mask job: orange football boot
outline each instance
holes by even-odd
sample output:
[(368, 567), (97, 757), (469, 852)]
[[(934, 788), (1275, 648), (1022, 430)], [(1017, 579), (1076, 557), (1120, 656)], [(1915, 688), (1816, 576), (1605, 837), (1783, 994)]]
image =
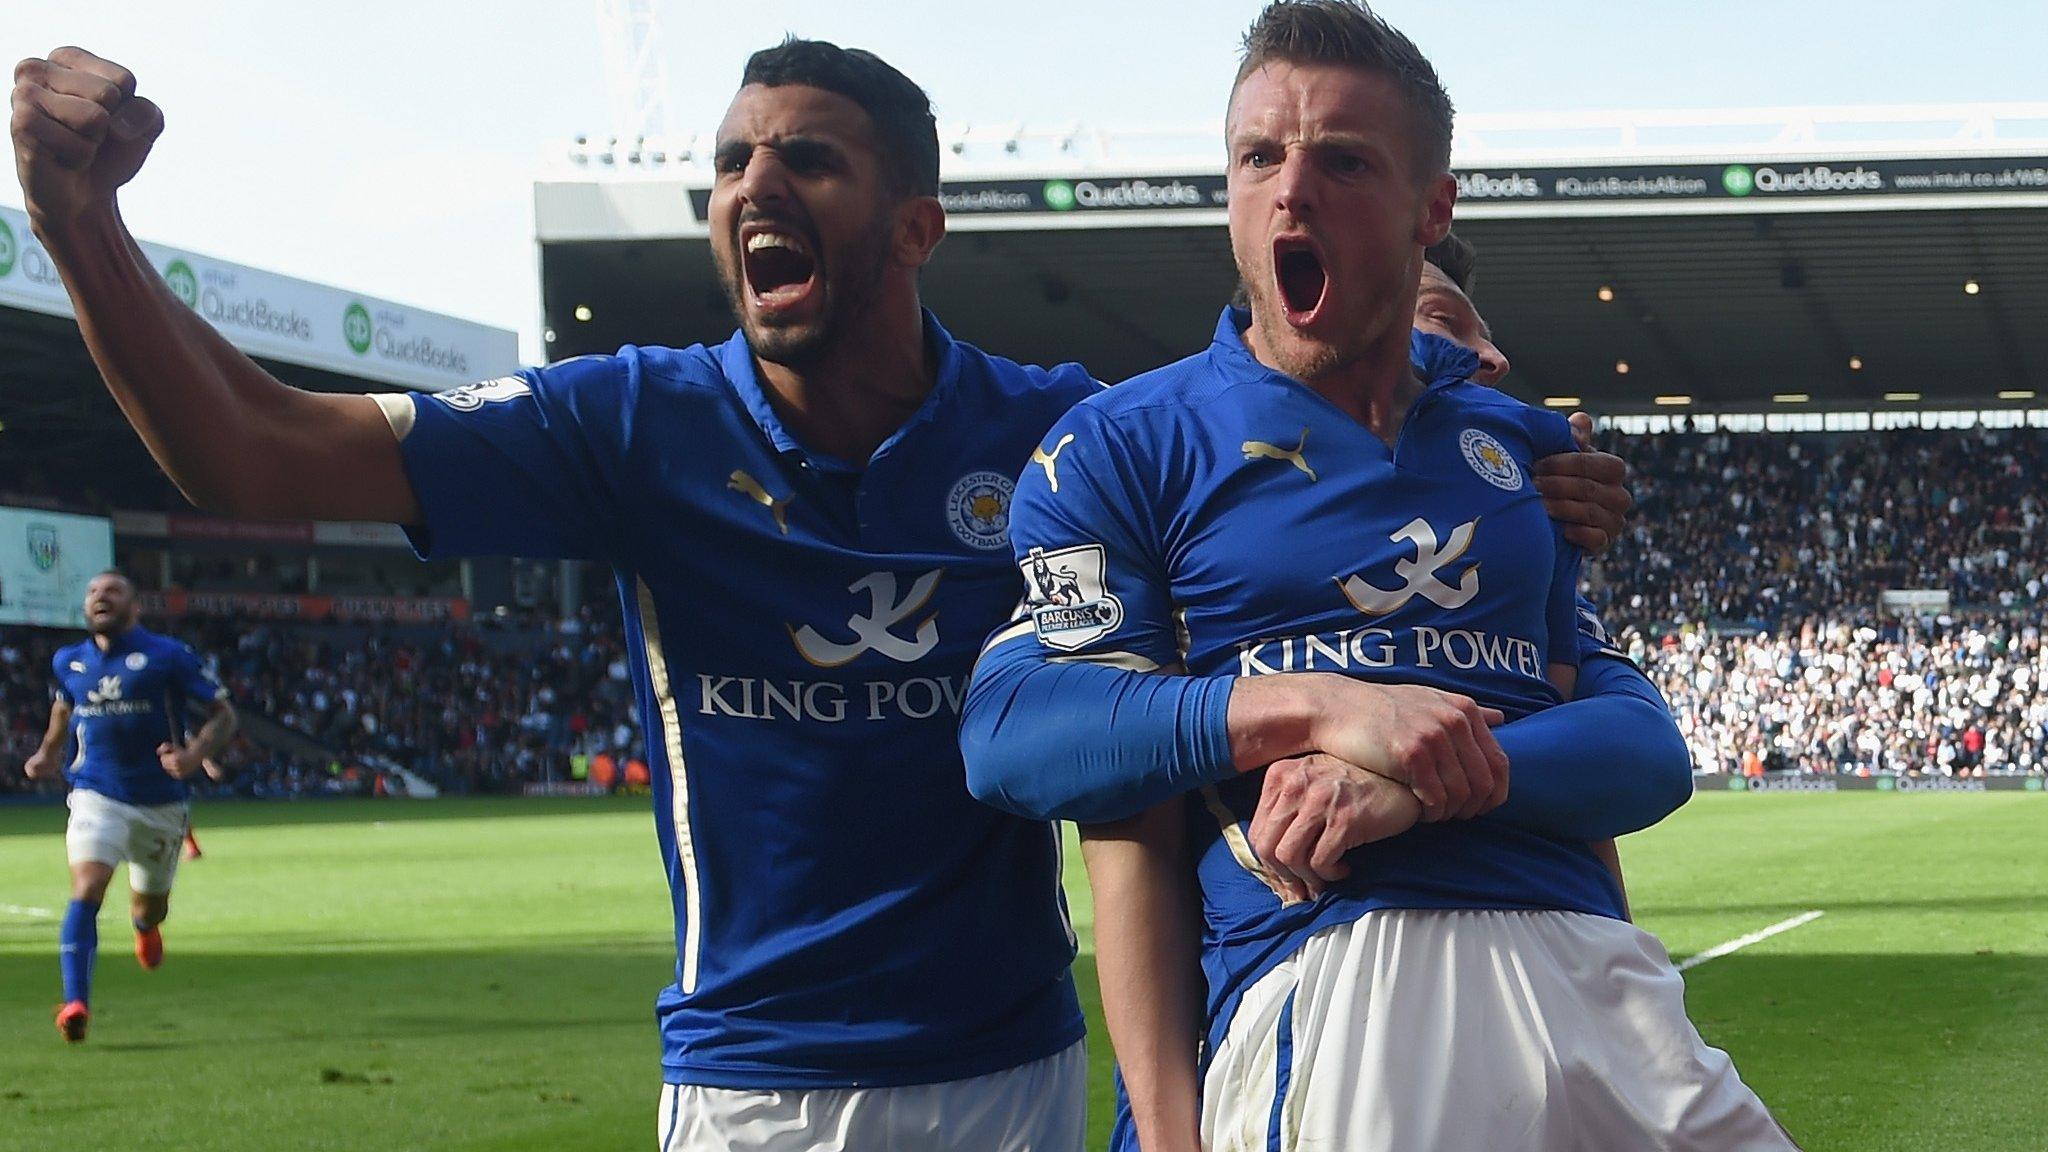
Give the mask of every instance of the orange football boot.
[(135, 954), (143, 970), (154, 970), (160, 966), (163, 960), (164, 948), (159, 928), (153, 927), (146, 931), (136, 931)]
[(89, 1017), (89, 1010), (83, 1001), (74, 1000), (66, 1003), (59, 1010), (55, 1019), (56, 1028), (68, 1043), (79, 1043), (85, 1039)]

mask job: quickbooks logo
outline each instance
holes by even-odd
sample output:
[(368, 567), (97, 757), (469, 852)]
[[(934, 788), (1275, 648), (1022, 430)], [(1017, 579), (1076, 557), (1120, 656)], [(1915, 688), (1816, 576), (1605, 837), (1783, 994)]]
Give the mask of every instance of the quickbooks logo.
[(0, 278), (11, 274), (17, 261), (19, 251), (14, 233), (5, 220), (0, 220)]
[(1810, 165), (1795, 169), (1782, 169), (1769, 165), (1754, 167), (1737, 164), (1725, 167), (1722, 174), (1722, 187), (1732, 197), (1746, 197), (1754, 192), (1768, 195), (1786, 193), (1847, 193), (1884, 191), (1886, 185), (1882, 171), (1860, 165), (1849, 169), (1838, 169), (1825, 164)]
[(367, 354), (373, 342), (373, 324), (368, 310), (359, 302), (352, 302), (345, 311), (343, 317), (343, 335), (350, 348), (358, 355)]
[(200, 292), (198, 278), (189, 264), (181, 259), (172, 261), (164, 270), (164, 278), (174, 295), (187, 306), (196, 310), (198, 308)]
[(1047, 181), (1043, 187), (1042, 196), (1045, 203), (1051, 210), (1063, 212), (1073, 209), (1076, 199), (1073, 187), (1069, 182), (1062, 180)]

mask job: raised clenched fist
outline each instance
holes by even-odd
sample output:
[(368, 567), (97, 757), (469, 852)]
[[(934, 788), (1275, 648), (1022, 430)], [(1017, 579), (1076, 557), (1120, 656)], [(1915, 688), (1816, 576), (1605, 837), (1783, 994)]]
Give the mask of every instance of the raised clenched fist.
[(17, 174), (24, 191), (27, 209), (38, 227), (61, 226), (94, 213), (112, 209), (116, 190), (136, 175), (163, 128), (163, 114), (153, 102), (136, 94), (136, 78), (125, 68), (78, 48), (63, 46), (44, 58), (25, 59), (16, 66), (11, 101), (10, 131), (15, 150)]

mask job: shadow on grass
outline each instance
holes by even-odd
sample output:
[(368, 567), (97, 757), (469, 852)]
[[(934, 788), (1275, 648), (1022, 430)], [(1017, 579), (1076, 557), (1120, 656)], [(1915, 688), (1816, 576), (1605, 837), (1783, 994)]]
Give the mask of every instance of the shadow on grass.
[[(571, 1148), (640, 1146), (647, 1138), (659, 1074), (651, 1005), (673, 962), (663, 948), (586, 947), (321, 955), (195, 954), (148, 975), (110, 955), (101, 964), (91, 1040), (67, 1050), (49, 1024), (57, 987), (54, 957), (0, 956), (0, 1083), (20, 1093), (0, 1101), (0, 1148), (127, 1146), (137, 1084), (149, 1085), (153, 1131), (197, 1134), (179, 1146), (236, 1152), (274, 1148)], [(1687, 973), (1688, 1008), (1709, 1042), (1730, 1051), (1742, 1073), (1807, 1147), (1889, 1152), (2031, 1148), (2048, 1124), (2048, 956), (1914, 953), (1775, 956), (1761, 949), (1722, 958)], [(1090, 1021), (1090, 1148), (1100, 1148), (1109, 1128), (1111, 1052), (1100, 1019), (1092, 958), (1081, 957), (1075, 974)]]
[[(496, 952), (455, 950), (273, 955), (191, 953), (145, 975), (118, 953), (101, 956), (89, 1041), (75, 1048), (61, 1043), (50, 1023), (58, 988), (55, 956), (0, 956), (0, 1082), (22, 1093), (0, 1102), (0, 1149), (129, 1146), (137, 1085), (148, 1085), (152, 1130), (179, 1134), (178, 1147), (235, 1151), (282, 1148), (604, 1148), (641, 1146), (650, 1130), (660, 1073), (651, 1004), (672, 973), (673, 956), (658, 946), (635, 951), (596, 946)], [(1082, 957), (1075, 974), (1091, 1019), (1091, 1147), (1099, 1147), (1108, 1130), (1110, 1054), (1101, 1036), (1092, 958)]]
[(182, 1150), (638, 1147), (647, 1139), (660, 1076), (651, 1005), (673, 971), (673, 953), (660, 945), (329, 953), (174, 953), (162, 969), (146, 974), (118, 950), (103, 951), (95, 983), (91, 1032), (84, 1045), (65, 1045), (51, 1026), (58, 986), (54, 941), (48, 955), (0, 955), (0, 1084), (19, 1093), (0, 1101), (0, 1150), (135, 1146), (139, 1104), (147, 1103), (147, 1127)]
[(1730, 1052), (1740, 1072), (1807, 1148), (1851, 1148), (1867, 1152), (1918, 1152), (1928, 1148), (1988, 1150), (2035, 1147), (2048, 1124), (2048, 1036), (2048, 956), (2017, 954), (1913, 954), (1771, 955), (1764, 951), (1720, 958), (1686, 973), (1688, 1011), (1709, 1042)]

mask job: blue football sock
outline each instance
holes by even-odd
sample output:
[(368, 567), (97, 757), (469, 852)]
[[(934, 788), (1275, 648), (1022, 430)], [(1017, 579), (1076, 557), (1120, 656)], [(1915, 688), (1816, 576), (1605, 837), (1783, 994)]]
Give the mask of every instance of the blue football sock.
[(97, 918), (100, 904), (74, 900), (68, 904), (60, 935), (60, 955), (65, 1001), (89, 1002), (90, 987), (97, 949)]

